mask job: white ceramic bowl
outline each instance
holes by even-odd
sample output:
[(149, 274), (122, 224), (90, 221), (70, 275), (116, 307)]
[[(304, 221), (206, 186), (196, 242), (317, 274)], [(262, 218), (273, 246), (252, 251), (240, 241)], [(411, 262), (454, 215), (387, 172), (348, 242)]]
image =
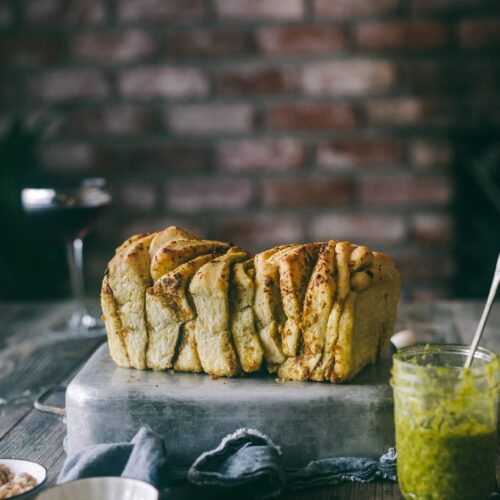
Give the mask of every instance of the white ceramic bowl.
[(127, 500), (159, 500), (159, 491), (150, 484), (139, 480), (119, 477), (97, 477), (77, 480), (60, 485), (47, 489), (37, 497), (37, 500)]
[(47, 479), (47, 471), (45, 467), (35, 462), (21, 459), (14, 459), (0, 458), (0, 464), (3, 464), (9, 468), (14, 475), (22, 472), (26, 472), (35, 478), (38, 484), (33, 489), (21, 494), (10, 498), (17, 500), (27, 500), (35, 498), (44, 486)]

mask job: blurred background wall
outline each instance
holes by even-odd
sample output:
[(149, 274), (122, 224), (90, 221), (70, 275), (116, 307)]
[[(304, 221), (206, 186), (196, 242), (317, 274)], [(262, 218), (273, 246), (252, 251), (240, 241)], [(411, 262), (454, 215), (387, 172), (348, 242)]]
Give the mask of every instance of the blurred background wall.
[(495, 191), (486, 196), (483, 189), (498, 182), (498, 131), (500, 124), (500, 1), (490, 0), (4, 0), (0, 5), (0, 127), (4, 138), (16, 118), (22, 121), (21, 156), (4, 153), (3, 166), (21, 171), (32, 161), (40, 172), (58, 176), (104, 176), (108, 181), (115, 203), (89, 238), (86, 253), (89, 292), (95, 295), (104, 267), (115, 246), (131, 233), (159, 229), (170, 224), (182, 225), (208, 237), (228, 239), (252, 251), (283, 242), (344, 238), (390, 252), (402, 271), (405, 297), (420, 298), (484, 295), (499, 245), (498, 232), (499, 213)]

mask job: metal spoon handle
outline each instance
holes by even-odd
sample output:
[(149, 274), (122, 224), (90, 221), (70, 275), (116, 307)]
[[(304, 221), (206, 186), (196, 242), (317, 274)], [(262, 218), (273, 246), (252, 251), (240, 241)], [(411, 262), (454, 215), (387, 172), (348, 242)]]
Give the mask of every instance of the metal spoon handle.
[(499, 254), (494, 275), (486, 304), (473, 339), (469, 353), (464, 366), (467, 368), (471, 366), (474, 355), (478, 345), (490, 312), (500, 281), (500, 254)]

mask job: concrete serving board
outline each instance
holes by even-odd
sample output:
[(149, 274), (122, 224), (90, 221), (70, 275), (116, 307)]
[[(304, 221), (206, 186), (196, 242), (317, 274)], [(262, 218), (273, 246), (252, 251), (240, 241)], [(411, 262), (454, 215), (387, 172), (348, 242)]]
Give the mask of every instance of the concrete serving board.
[(335, 456), (357, 456), (378, 457), (394, 444), (394, 433), (392, 391), (389, 385), (390, 362), (384, 359), (376, 365), (368, 367), (351, 382), (344, 385), (310, 382), (277, 382), (273, 376), (257, 375), (231, 379), (224, 378), (214, 379), (204, 374), (199, 374), (141, 371), (117, 367), (110, 359), (107, 345), (103, 345), (93, 355), (69, 385), (66, 394), (68, 441), (68, 452), (72, 454), (91, 444), (130, 440), (141, 424), (147, 424), (165, 438), (169, 460), (179, 469), (188, 468), (199, 454), (216, 446), (225, 435), (241, 427), (256, 428), (269, 435), (282, 449), (286, 467), (301, 466), (312, 460)]

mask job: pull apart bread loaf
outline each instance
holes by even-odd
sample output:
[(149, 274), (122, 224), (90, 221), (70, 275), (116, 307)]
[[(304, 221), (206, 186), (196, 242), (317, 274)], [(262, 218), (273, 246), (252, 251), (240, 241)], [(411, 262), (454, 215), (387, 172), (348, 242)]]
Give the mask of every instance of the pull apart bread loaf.
[(158, 233), (134, 235), (118, 247), (108, 266), (102, 285), (101, 302), (111, 356), (118, 366), (143, 369), (205, 372), (214, 376), (234, 376), (266, 369), (281, 379), (325, 381), (340, 383), (350, 380), (366, 366), (375, 362), (385, 350), (393, 330), (399, 298), (400, 280), (398, 270), (390, 257), (350, 243), (331, 240), (327, 242), (277, 246), (251, 257), (248, 253), (228, 243), (201, 239), (180, 228), (170, 227)]

